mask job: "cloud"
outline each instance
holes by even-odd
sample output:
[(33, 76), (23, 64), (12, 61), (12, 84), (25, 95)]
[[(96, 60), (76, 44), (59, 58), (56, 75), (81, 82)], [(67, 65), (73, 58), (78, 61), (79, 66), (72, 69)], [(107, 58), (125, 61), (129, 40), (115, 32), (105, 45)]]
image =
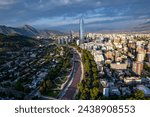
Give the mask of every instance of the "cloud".
[(17, 0), (0, 0), (0, 9), (2, 10), (5, 9), (3, 10), (8, 9), (9, 9), (9, 7), (17, 2)]
[(0, 0), (0, 7), (3, 7), (11, 5), (17, 2), (17, 0)]
[[(57, 27), (58, 31), (60, 29), (66, 29), (67, 31), (67, 27), (69, 27), (74, 28), (74, 27), (78, 28), (78, 26), (74, 26), (79, 24), (79, 18), (84, 17), (86, 24), (86, 26), (93, 27), (92, 29), (97, 29), (97, 26), (101, 26), (107, 28), (113, 27), (115, 26), (117, 28), (121, 27), (125, 27), (124, 24), (127, 24), (133, 22), (131, 21), (135, 21), (134, 25), (138, 25), (147, 21), (150, 17), (150, 6), (149, 8), (150, 1), (148, 0), (22, 0), (24, 1), (16, 0), (0, 0), (0, 15), (1, 21), (0, 19), (0, 24), (3, 24), (13, 26), (19, 26), (24, 24), (28, 24), (33, 25), (36, 27), (45, 28), (51, 28)], [(108, 24), (112, 24), (110, 26)], [(117, 24), (120, 23), (119, 25)]]

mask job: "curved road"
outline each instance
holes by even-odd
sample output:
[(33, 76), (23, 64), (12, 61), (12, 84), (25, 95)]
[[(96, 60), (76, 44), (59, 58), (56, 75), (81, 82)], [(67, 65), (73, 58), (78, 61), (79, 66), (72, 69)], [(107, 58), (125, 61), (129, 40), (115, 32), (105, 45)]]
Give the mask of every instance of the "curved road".
[(78, 84), (81, 80), (81, 76), (82, 72), (81, 67), (81, 61), (80, 63), (81, 59), (79, 55), (75, 49), (74, 56), (75, 62), (74, 60), (75, 64), (74, 73), (72, 78), (70, 79), (72, 79), (70, 83), (69, 83), (65, 93), (61, 99), (66, 100), (70, 100), (74, 99), (75, 93), (76, 95), (77, 87)]

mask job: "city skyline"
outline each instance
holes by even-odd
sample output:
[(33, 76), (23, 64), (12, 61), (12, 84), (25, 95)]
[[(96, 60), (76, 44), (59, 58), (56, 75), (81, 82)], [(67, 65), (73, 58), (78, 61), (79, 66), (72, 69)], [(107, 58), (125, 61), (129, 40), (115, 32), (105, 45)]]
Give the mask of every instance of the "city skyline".
[(66, 31), (73, 30), (78, 31), (78, 19), (82, 16), (84, 17), (87, 31), (103, 31), (107, 30), (111, 31), (122, 30), (149, 30), (150, 20), (150, 16), (149, 10), (150, 12), (149, 3), (150, 1), (146, 0), (131, 0), (133, 1), (127, 0), (126, 1), (120, 0), (109, 1), (99, 0), (59, 0), (59, 3), (54, 0), (50, 0), (48, 1), (44, 0), (34, 1), (36, 0), (28, 1), (30, 0), (25, 0), (22, 2), (18, 0), (0, 0), (0, 16), (1, 18), (0, 25), (5, 25), (10, 26), (17, 27), (21, 26), (25, 24), (28, 24), (40, 29), (53, 29), (57, 30)]

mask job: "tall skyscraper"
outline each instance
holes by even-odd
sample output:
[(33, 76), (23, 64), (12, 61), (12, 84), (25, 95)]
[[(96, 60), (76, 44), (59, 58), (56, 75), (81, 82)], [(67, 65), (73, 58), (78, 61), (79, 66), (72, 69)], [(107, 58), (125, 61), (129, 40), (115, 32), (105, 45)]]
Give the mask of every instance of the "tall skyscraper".
[(75, 33), (71, 30), (70, 32), (71, 42), (73, 41), (73, 33)]
[(80, 25), (79, 23), (80, 27), (79, 32), (80, 40), (80, 44), (83, 44), (84, 42), (84, 21), (82, 17), (80, 20)]

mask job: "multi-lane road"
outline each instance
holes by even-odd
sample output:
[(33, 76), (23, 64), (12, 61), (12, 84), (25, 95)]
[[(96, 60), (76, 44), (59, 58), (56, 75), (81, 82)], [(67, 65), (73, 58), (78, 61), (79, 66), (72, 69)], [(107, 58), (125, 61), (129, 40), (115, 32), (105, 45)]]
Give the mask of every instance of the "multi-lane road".
[(61, 94), (62, 94), (59, 99), (66, 100), (70, 100), (74, 99), (76, 93), (78, 89), (77, 88), (78, 83), (80, 83), (82, 75), (81, 63), (81, 59), (79, 54), (75, 48), (73, 52), (74, 52), (74, 65), (73, 74), (72, 74), (68, 83), (66, 87), (63, 89)]

